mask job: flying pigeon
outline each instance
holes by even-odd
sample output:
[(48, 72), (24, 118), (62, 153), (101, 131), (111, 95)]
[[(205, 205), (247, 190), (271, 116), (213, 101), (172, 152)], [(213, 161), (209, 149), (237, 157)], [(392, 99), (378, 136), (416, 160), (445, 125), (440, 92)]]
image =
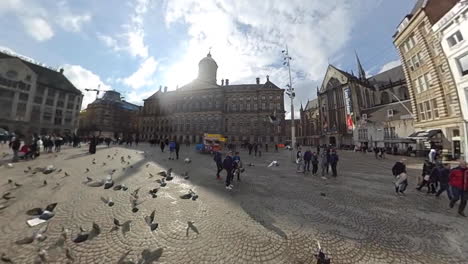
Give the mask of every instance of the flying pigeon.
[(94, 222), (93, 221), (92, 229), (88, 232), (87, 232), (80, 227), (80, 232), (72, 241), (75, 243), (80, 243), (85, 241), (90, 240), (99, 235), (101, 231), (99, 226)]
[(149, 162), (147, 165), (146, 163), (146, 168), (150, 167), (149, 166)]
[(196, 223), (192, 221), (188, 221), (187, 224), (188, 224), (187, 231), (187, 236), (188, 234), (188, 229), (190, 229), (196, 233), (197, 234), (199, 234), (198, 228), (193, 224)]
[(107, 199), (106, 199), (103, 197), (101, 197), (101, 201), (102, 201), (107, 205), (110, 207), (111, 207), (115, 204), (114, 203), (111, 198)]
[(163, 179), (159, 179), (155, 181), (159, 183), (161, 187), (165, 187), (167, 184), (164, 178)]
[(155, 177), (154, 176), (152, 173), (148, 173), (149, 175), (148, 179), (151, 178)]
[(40, 208), (34, 208), (27, 211), (26, 212), (27, 215), (35, 216), (39, 216), (39, 219), (46, 220), (50, 219), (51, 218), (55, 215), (54, 212), (53, 212), (57, 205), (57, 203), (54, 203), (47, 205), (44, 209)]
[(157, 193), (159, 189), (158, 188), (154, 188), (154, 189), (149, 190), (149, 194), (153, 197), (151, 198), (157, 198)]
[(151, 214), (149, 216), (145, 216), (144, 218), (147, 225), (149, 226), (151, 231), (153, 231), (157, 229), (159, 225), (159, 224), (154, 222), (155, 214), (155, 210), (153, 210)]
[(12, 194), (9, 192), (7, 192), (3, 194), (2, 197), (3, 199), (8, 201), (9, 200), (16, 197), (9, 196)]
[(87, 176), (85, 182), (84, 180), (83, 184), (86, 184), (93, 181), (93, 179)]
[(44, 240), (48, 237), (43, 234), (47, 231), (48, 227), (48, 224), (39, 229), (30, 236), (25, 237), (22, 239), (15, 241), (15, 244), (22, 245), (26, 244), (30, 244), (36, 240), (40, 242), (44, 241)]

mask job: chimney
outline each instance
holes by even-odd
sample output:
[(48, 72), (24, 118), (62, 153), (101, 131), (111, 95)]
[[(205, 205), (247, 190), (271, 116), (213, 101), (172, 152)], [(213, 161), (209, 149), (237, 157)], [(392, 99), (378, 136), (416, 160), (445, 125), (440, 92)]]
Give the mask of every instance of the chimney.
[(269, 75), (266, 76), (267, 82), (269, 82)]
[(161, 93), (162, 89), (162, 85), (160, 85), (159, 90)]
[(164, 89), (164, 93), (168, 92), (167, 91), (167, 88), (169, 87), (165, 86)]
[(222, 79), (221, 82), (221, 86), (224, 86), (224, 79)]
[(62, 74), (63, 74), (64, 70), (63, 68), (60, 68), (59, 72)]
[(260, 84), (260, 78), (258, 76), (256, 79), (256, 83), (257, 85)]
[(228, 86), (229, 84), (229, 79), (225, 79), (225, 85)]

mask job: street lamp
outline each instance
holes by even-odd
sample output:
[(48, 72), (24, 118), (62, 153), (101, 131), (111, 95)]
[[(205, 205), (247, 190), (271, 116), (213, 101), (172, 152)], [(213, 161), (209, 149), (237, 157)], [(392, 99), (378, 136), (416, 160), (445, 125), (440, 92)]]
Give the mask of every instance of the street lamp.
[[(286, 91), (286, 93), (289, 97), (291, 100), (291, 146), (293, 150), (295, 146), (295, 130), (294, 109), (294, 105), (293, 101), (295, 96), (294, 88), (292, 86), (291, 70), (290, 66), (290, 62), (292, 59), (289, 55), (288, 51), (288, 47), (286, 45), (286, 49), (282, 51), (283, 55), (283, 65), (287, 66), (288, 67), (289, 79), (289, 84), (285, 85), (289, 88)], [(291, 151), (292, 160), (294, 161), (293, 155), (293, 151)]]

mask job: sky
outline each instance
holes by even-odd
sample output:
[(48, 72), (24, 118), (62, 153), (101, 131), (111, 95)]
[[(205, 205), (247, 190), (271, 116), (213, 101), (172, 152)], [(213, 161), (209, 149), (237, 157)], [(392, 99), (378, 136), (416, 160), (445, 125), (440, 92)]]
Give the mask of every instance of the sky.
[[(0, 49), (21, 55), (54, 68), (64, 68), (64, 73), (84, 94), (83, 109), (96, 98), (96, 93), (86, 92), (85, 88), (113, 89), (120, 92), (127, 101), (140, 105), (161, 86), (174, 90), (196, 78), (198, 70), (198, 62), (210, 51), (218, 66), (218, 84), (223, 79), (229, 79), (231, 84), (254, 83), (256, 77), (260, 77), (262, 82), (266, 82), (266, 74), (279, 88), (285, 88), (289, 80), (287, 68), (282, 65), (283, 59), (281, 51), (287, 46), (292, 59), (291, 66), (293, 85), (296, 91), (295, 106), (297, 111), (300, 105), (316, 97), (316, 87), (320, 85), (329, 63), (345, 71), (357, 73), (355, 51), (359, 56), (367, 75), (374, 75), (382, 71), (399, 65), (399, 59), (391, 39), (399, 23), (415, 4), (415, 0), (268, 0), (262, 1), (240, 0), (137, 0), (102, 1), (88, 0), (0, 0)], [(285, 95), (285, 109), (290, 117), (290, 99)]]

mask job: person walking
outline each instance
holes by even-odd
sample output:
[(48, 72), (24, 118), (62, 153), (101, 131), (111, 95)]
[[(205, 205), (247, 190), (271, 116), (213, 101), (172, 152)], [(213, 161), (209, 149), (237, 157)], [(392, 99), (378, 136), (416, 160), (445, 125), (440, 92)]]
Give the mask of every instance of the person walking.
[(174, 160), (174, 158), (175, 146), (176, 146), (174, 141), (170, 141), (169, 144), (169, 160)]
[(465, 217), (464, 210), (466, 206), (468, 198), (468, 179), (467, 166), (465, 161), (461, 160), (458, 167), (454, 168), (449, 175), (449, 184), (451, 188), (452, 199), (449, 204), (449, 208), (453, 208), (456, 202), (460, 200), (460, 203), (458, 209), (458, 215)]
[(254, 156), (256, 157), (257, 156), (258, 148), (258, 144), (256, 143), (255, 142), (253, 147), (254, 149)]
[(265, 152), (268, 152), (268, 143), (266, 143), (265, 146)]
[(300, 170), (304, 168), (303, 157), (303, 155), (300, 147), (299, 147), (297, 152), (296, 155), (296, 163), (297, 165), (296, 172), (304, 172)]
[(91, 154), (95, 154), (96, 152), (97, 140), (96, 136), (93, 135), (93, 136), (90, 141), (89, 146), (89, 153)]
[(242, 165), (241, 159), (239, 155), (239, 152), (235, 152), (235, 154), (233, 158), (233, 177), (236, 176), (237, 176), (237, 181), (240, 182), (240, 176), (242, 169), (243, 166)]
[(318, 164), (319, 162), (317, 153), (314, 152), (311, 157), (311, 162), (313, 167), (312, 172), (312, 173), (314, 176), (317, 175), (318, 169)]
[(427, 193), (430, 193), (430, 175), (434, 166), (433, 165), (428, 159), (426, 159), (424, 165), (423, 163), (422, 176), (422, 181), (420, 185), (416, 188), (419, 191), (421, 191), (423, 187), (427, 187)]
[(337, 177), (337, 166), (339, 159), (338, 155), (336, 151), (337, 150), (332, 150), (331, 154), (330, 155), (330, 163), (332, 171), (332, 175), (333, 177)]
[(312, 153), (309, 148), (304, 154), (304, 174), (307, 170), (307, 172), (310, 172), (310, 165), (312, 158)]
[(160, 142), (160, 146), (161, 152), (164, 152), (165, 144), (165, 143), (162, 139)]
[(175, 141), (175, 148), (176, 158), (178, 161), (179, 157), (180, 145), (178, 141)]
[(275, 144), (275, 152), (278, 152), (278, 144)]
[(401, 159), (400, 161), (396, 162), (392, 168), (392, 173), (396, 180), (395, 183), (395, 192), (398, 194), (403, 194), (404, 196), (404, 191), (405, 191), (408, 184), (406, 168), (405, 159)]
[(248, 143), (249, 156), (250, 155), (252, 154), (253, 146), (251, 143)]
[(13, 137), (9, 144), (11, 149), (12, 149), (13, 153), (13, 157), (12, 162), (18, 162), (19, 158), (18, 159), (18, 154), (21, 144), (21, 142), (18, 136), (14, 136), (16, 137)]
[(220, 173), (223, 169), (223, 162), (221, 153), (218, 151), (217, 150), (214, 154), (213, 160), (215, 161), (217, 168), (217, 174), (216, 172), (217, 179), (220, 179)]
[(378, 159), (379, 158), (378, 153), (379, 155), (379, 149), (376, 147), (375, 146), (373, 150), (374, 152), (375, 158)]
[(439, 185), (439, 189), (435, 195), (435, 197), (439, 197), (445, 190), (447, 193), (447, 197), (448, 195), (449, 200), (452, 200), (452, 197), (449, 186), (449, 185), (450, 165), (451, 164), (445, 163), (439, 170), (439, 175), (438, 179)]
[(326, 176), (325, 175), (325, 171), (328, 176), (328, 166), (329, 166), (327, 154), (324, 150), (321, 155), (321, 161), (322, 177)]
[(226, 189), (228, 190), (232, 190), (233, 186), (234, 187), (231, 182), (233, 177), (232, 171), (233, 167), (233, 160), (231, 156), (231, 152), (228, 152), (222, 164), (227, 173), (226, 180)]

